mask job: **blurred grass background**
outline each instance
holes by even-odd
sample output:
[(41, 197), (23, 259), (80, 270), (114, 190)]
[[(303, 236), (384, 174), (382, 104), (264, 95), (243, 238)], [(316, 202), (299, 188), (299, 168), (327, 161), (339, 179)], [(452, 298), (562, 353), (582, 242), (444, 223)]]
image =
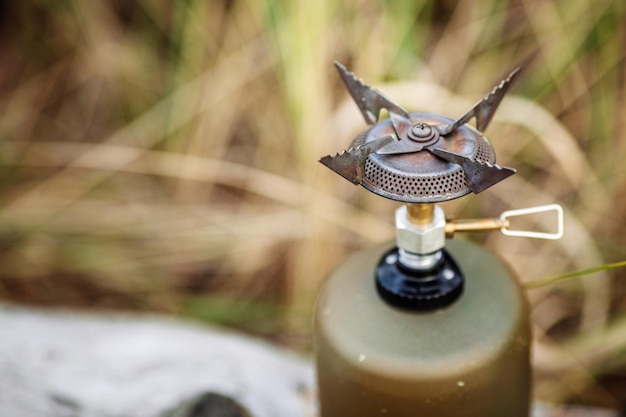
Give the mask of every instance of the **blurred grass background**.
[[(524, 65), (523, 75), (504, 101), (486, 133), (497, 150), (499, 163), (518, 168), (518, 174), (484, 193), (444, 204), (447, 215), (458, 217), (496, 216), (501, 210), (557, 202), (566, 208), (566, 236), (558, 243), (509, 238), (494, 234), (473, 236), (509, 262), (524, 282), (626, 259), (626, 167), (626, 4), (621, 0), (354, 1), (218, 0), (89, 2), (76, 0), (0, 1), (0, 299), (27, 304), (78, 308), (155, 311), (227, 325), (305, 351), (310, 349), (310, 322), (315, 293), (328, 272), (354, 250), (393, 237), (393, 212), (398, 205), (353, 186), (316, 162), (320, 156), (344, 149), (366, 125), (331, 64), (336, 59), (412, 111), (430, 111), (457, 118), (517, 65)], [(617, 269), (529, 291), (535, 329), (536, 397), (553, 402), (574, 401), (626, 409), (626, 283), (623, 270)]]

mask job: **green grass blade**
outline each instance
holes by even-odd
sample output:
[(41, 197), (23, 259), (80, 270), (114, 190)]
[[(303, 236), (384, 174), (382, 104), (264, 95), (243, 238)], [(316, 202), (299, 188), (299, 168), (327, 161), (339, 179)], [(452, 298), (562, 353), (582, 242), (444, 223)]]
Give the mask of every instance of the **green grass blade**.
[(528, 282), (523, 284), (525, 288), (530, 289), (538, 288), (569, 280), (575, 278), (590, 274), (619, 268), (626, 267), (626, 261), (620, 261), (622, 262), (611, 263), (599, 266), (576, 271), (571, 272), (564, 274)]

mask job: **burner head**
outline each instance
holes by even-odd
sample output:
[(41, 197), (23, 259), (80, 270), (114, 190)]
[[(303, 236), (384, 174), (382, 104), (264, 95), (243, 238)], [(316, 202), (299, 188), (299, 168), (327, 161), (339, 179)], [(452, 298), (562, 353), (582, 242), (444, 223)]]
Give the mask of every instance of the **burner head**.
[[(407, 203), (434, 203), (446, 201), (461, 197), (471, 192), (461, 166), (436, 156), (429, 149), (425, 148), (420, 151), (400, 154), (386, 154), (370, 153), (365, 163), (365, 168), (361, 185), (372, 192), (386, 198)], [(421, 133), (430, 134), (432, 143), (424, 141), (427, 145), (457, 154), (485, 164), (495, 164), (495, 154), (490, 143), (480, 132), (468, 125), (464, 125), (445, 137), (438, 133), (437, 126), (445, 126), (455, 123), (453, 119), (429, 113), (411, 113), (410, 117), (413, 127), (409, 132), (409, 139), (414, 131)], [(358, 148), (379, 138), (394, 134), (394, 128), (389, 118), (375, 125), (358, 136), (351, 145), (352, 148)]]
[[(515, 70), (486, 96), (459, 118), (455, 120), (442, 116), (429, 113), (410, 113), (399, 105), (364, 83), (342, 65), (336, 62), (339, 73), (367, 122), (373, 126), (354, 140), (350, 149), (337, 154), (321, 157), (320, 162), (350, 181), (386, 198), (409, 203), (434, 203), (446, 201), (466, 195), (470, 192), (479, 193), (516, 172), (513, 168), (496, 166), (494, 149), (481, 133), (487, 127), (504, 95), (519, 74), (519, 69)], [(386, 109), (389, 114), (389, 119), (378, 122), (381, 109)], [(476, 119), (476, 130), (467, 124), (472, 118)]]

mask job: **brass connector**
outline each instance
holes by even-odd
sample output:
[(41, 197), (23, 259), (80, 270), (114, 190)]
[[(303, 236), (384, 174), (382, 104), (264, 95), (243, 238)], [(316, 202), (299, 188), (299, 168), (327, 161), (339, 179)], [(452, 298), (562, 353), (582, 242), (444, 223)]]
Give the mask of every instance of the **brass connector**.
[(417, 203), (413, 204), (407, 204), (408, 210), (408, 218), (411, 223), (417, 226), (423, 226), (430, 225), (434, 220), (434, 211), (435, 205), (427, 203)]
[(452, 238), (456, 232), (464, 232), (485, 231), (498, 230), (509, 227), (510, 223), (508, 219), (503, 220), (499, 218), (487, 218), (483, 219), (466, 219), (458, 220), (446, 219), (445, 232), (447, 238)]

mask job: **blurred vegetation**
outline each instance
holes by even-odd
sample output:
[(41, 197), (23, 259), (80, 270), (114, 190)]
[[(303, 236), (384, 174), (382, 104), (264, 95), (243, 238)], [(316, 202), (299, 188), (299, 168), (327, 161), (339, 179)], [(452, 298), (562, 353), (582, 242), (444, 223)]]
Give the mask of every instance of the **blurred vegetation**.
[[(502, 105), (487, 133), (497, 150), (500, 163), (518, 168), (518, 174), (488, 191), (445, 204), (446, 214), (459, 217), (494, 216), (504, 209), (559, 202), (566, 208), (566, 238), (556, 243), (489, 235), (474, 236), (509, 262), (525, 282), (625, 259), (626, 167), (626, 4), (621, 0), (395, 1), (260, 1), (242, 0), (132, 1), (27, 0), (0, 4), (0, 299), (45, 306), (155, 311), (226, 324), (301, 349), (310, 348), (310, 319), (315, 292), (328, 272), (353, 250), (393, 237), (392, 217), (396, 205), (351, 185), (317, 163), (317, 157), (345, 148), (365, 124), (331, 65), (335, 58), (411, 110), (426, 110), (457, 118), (516, 65), (524, 65), (523, 75)], [(623, 269), (599, 270), (594, 275), (530, 290), (535, 330), (536, 396), (552, 402), (576, 401), (626, 408), (626, 287)]]

